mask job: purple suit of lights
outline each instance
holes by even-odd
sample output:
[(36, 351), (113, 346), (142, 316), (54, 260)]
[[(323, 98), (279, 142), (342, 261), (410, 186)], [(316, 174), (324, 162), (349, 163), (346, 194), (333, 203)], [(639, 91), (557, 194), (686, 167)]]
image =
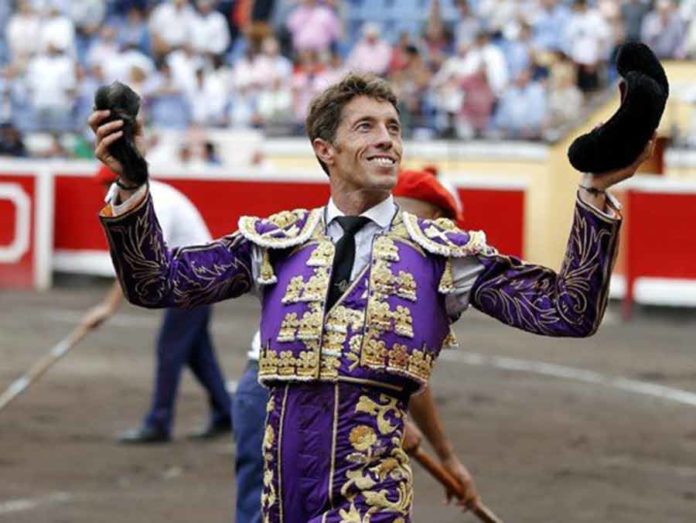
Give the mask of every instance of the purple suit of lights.
[(257, 281), (262, 290), (260, 380), (271, 389), (264, 445), (265, 465), (263, 503), (265, 521), (273, 523), (370, 522), (409, 522), (413, 494), (410, 467), (401, 446), (404, 418), (410, 395), (426, 383), (441, 348), (454, 343), (445, 304), (447, 294), (454, 291), (452, 259), (474, 255), (484, 268), (470, 292), (473, 306), (507, 324), (542, 335), (587, 337), (597, 329), (606, 306), (609, 278), (621, 224), (578, 201), (564, 264), (559, 273), (500, 254), (486, 244), (483, 233), (460, 231), (449, 220), (421, 220), (407, 213), (397, 212), (388, 230), (374, 237), (370, 262), (330, 310), (324, 310), (335, 247), (325, 233), (322, 209), (286, 211), (265, 219), (242, 218), (239, 232), (207, 245), (167, 251), (149, 199), (137, 208), (119, 218), (102, 218), (119, 278), (128, 300), (147, 307), (192, 306), (238, 296), (252, 288), (252, 250), (262, 252)]

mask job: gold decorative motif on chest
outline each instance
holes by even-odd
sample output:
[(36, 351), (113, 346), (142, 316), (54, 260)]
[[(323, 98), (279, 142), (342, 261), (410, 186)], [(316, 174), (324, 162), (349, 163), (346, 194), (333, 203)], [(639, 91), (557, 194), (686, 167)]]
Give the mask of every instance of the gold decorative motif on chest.
[(331, 267), (335, 248), (333, 244), (330, 240), (319, 241), (317, 246), (312, 253), (306, 264), (313, 267)]
[(321, 338), (322, 324), (322, 307), (317, 304), (310, 304), (309, 310), (304, 313), (301, 319), (297, 336), (298, 340), (317, 340)]
[(375, 239), (373, 247), (373, 258), (380, 260), (399, 261), (398, 249), (394, 241), (390, 238), (386, 236), (380, 236)]
[(297, 330), (300, 324), (300, 321), (296, 313), (288, 313), (284, 318), (281, 325), (277, 339), (280, 342), (289, 342), (294, 341), (296, 336)]

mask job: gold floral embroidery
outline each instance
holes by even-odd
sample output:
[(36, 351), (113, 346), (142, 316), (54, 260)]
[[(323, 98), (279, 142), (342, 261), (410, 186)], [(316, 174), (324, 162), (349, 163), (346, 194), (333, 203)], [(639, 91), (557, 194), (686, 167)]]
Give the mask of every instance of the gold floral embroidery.
[(297, 313), (287, 313), (282, 321), (277, 340), (280, 342), (291, 342), (295, 340), (297, 331), (300, 325), (300, 321), (298, 318)]
[(392, 239), (385, 235), (378, 236), (374, 242), (373, 251), (373, 257), (377, 259), (393, 261), (399, 261), (398, 248)]
[(398, 335), (410, 338), (414, 337), (412, 317), (408, 308), (398, 305), (392, 315), (394, 322), (394, 330)]
[(300, 320), (299, 328), (297, 334), (297, 338), (304, 341), (313, 340), (319, 340), (321, 337), (323, 322), (322, 314), (323, 310), (320, 304), (312, 303), (307, 311), (305, 312)]
[[(373, 427), (365, 424), (358, 425), (351, 430), (348, 439), (354, 451), (347, 456), (347, 461), (357, 466), (345, 473), (346, 480), (341, 487), (341, 493), (350, 504), (348, 509), (339, 509), (340, 521), (352, 523), (369, 523), (373, 514), (391, 512), (405, 516), (409, 514), (413, 496), (412, 489), (412, 477), (407, 456), (401, 448), (404, 412), (397, 399), (382, 393), (377, 400), (365, 395), (361, 395), (354, 411), (365, 413), (375, 419), (379, 434), (389, 442), (389, 447), (384, 447), (385, 440), (379, 438)], [(377, 488), (386, 481), (395, 484), (396, 497), (386, 488)], [(389, 418), (396, 420), (395, 425)], [(362, 498), (362, 503), (356, 503)]]
[(376, 418), (379, 431), (382, 435), (386, 435), (395, 431), (400, 426), (391, 424), (388, 419), (388, 415), (400, 420), (404, 417), (404, 413), (398, 405), (398, 400), (386, 394), (380, 394), (378, 402), (365, 395), (361, 396), (358, 401), (355, 411), (368, 414)]
[(281, 301), (284, 304), (295, 303), (300, 301), (301, 292), (304, 286), (304, 282), (302, 276), (294, 276), (289, 282), (284, 295)]
[(289, 282), (284, 295), (281, 301), (284, 304), (288, 304), (302, 302), (323, 302), (325, 297), (329, 279), (329, 268), (318, 267), (314, 270), (314, 274), (305, 282), (302, 276), (294, 276)]
[(273, 451), (275, 440), (275, 433), (273, 427), (267, 424), (264, 435), (263, 444), (264, 462), (263, 489), (261, 502), (265, 513), (268, 513), (268, 509), (276, 503), (277, 499), (277, 495), (274, 483), (274, 456)]
[(373, 429), (366, 425), (358, 425), (352, 429), (349, 435), (349, 440), (353, 447), (355, 449), (361, 452), (368, 450), (371, 446), (375, 444), (377, 440), (377, 436)]
[(260, 283), (267, 284), (271, 284), (277, 281), (270, 259), (269, 249), (263, 249), (262, 260), (259, 277)]
[(444, 270), (438, 286), (438, 291), (443, 294), (451, 294), (454, 290), (454, 283), (453, 278), (451, 258), (448, 258), (445, 264)]
[(306, 264), (313, 267), (331, 267), (334, 253), (334, 244), (329, 240), (327, 239), (323, 241), (320, 241), (308, 260)]

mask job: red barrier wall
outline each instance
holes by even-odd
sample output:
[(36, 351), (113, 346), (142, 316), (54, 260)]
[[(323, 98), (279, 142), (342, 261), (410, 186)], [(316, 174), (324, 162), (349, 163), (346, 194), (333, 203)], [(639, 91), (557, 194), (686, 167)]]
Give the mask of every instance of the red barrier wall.
[[(37, 187), (35, 177), (31, 175), (22, 175), (7, 173), (1, 173), (0, 178), (0, 249), (3, 255), (0, 261), (0, 287), (11, 288), (31, 288), (35, 282), (35, 252), (33, 239), (35, 234), (36, 226), (35, 212)], [(27, 227), (22, 230), (18, 230), (19, 222), (27, 223)]]

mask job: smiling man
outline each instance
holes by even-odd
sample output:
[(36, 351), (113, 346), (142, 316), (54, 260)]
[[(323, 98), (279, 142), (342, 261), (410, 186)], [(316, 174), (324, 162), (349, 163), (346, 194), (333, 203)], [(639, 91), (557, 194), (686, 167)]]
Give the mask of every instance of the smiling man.
[[(137, 188), (107, 148), (121, 137), (121, 122), (104, 123), (109, 112), (93, 112), (89, 122), (97, 137), (95, 156), (122, 175), (102, 216), (117, 274), (128, 300), (146, 307), (189, 307), (255, 292), (262, 302), (259, 380), (270, 389), (263, 449), (264, 459), (263, 520), (272, 523), (409, 522), (413, 496), (411, 470), (402, 446), (405, 413), (412, 394), (426, 385), (440, 348), (456, 343), (449, 327), (470, 304), (509, 325), (542, 335), (583, 337), (593, 334), (602, 320), (621, 219), (605, 188), (631, 176), (650, 152), (653, 142), (631, 167), (600, 176), (582, 175), (565, 262), (559, 273), (502, 255), (486, 244), (484, 233), (461, 231), (448, 219), (426, 220), (398, 209), (390, 192), (396, 183), (403, 147), (396, 98), (389, 85), (376, 77), (352, 74), (327, 89), (312, 102), (305, 125), (316, 156), (329, 177), (332, 197), (324, 208), (281, 212), (268, 218), (243, 217), (237, 232), (206, 245), (169, 250), (164, 243), (146, 184)], [(472, 490), (470, 503), (477, 503)]]

